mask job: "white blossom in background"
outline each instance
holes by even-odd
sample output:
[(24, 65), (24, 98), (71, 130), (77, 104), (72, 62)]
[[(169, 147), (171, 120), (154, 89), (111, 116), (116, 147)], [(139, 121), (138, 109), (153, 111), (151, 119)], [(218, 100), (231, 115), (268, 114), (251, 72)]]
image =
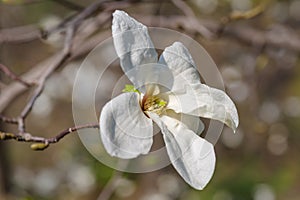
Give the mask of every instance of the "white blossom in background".
[(262, 183), (263, 184), (258, 184), (255, 189), (253, 197), (254, 200), (275, 200), (276, 198), (275, 194), (273, 190), (273, 188), (266, 184)]
[(158, 177), (157, 182), (158, 191), (162, 194), (164, 194), (170, 197), (172, 198), (170, 199), (178, 199), (179, 196), (184, 188), (180, 183), (181, 183), (178, 177), (173, 174), (163, 174)]
[(112, 31), (116, 52), (120, 59), (122, 69), (134, 86), (125, 86), (126, 93), (121, 94), (110, 101), (103, 107), (100, 117), (100, 129), (102, 142), (106, 150), (110, 155), (125, 159), (130, 159), (149, 152), (153, 142), (153, 121), (160, 127), (169, 157), (174, 167), (177, 171), (188, 184), (197, 189), (203, 189), (212, 177), (215, 166), (215, 155), (213, 145), (198, 135), (203, 131), (204, 126), (199, 117), (203, 117), (218, 120), (226, 124), (235, 131), (239, 122), (236, 107), (229, 97), (221, 90), (215, 89), (201, 83), (195, 64), (190, 54), (183, 44), (177, 42), (166, 48), (159, 58), (148, 33), (147, 27), (130, 17), (124, 11), (114, 11)]
[(279, 120), (281, 113), (281, 112), (280, 108), (276, 102), (270, 101), (265, 101), (261, 106), (259, 112), (259, 118), (265, 122), (269, 124), (271, 124), (277, 122)]
[(49, 116), (52, 111), (54, 106), (51, 97), (48, 97), (50, 96), (46, 94), (42, 94), (37, 100), (34, 107), (33, 106), (32, 113), (35, 115), (39, 118), (44, 120), (48, 120)]
[(33, 185), (34, 191), (43, 196), (49, 196), (47, 197), (53, 196), (55, 195), (55, 191), (57, 191), (59, 184), (62, 180), (60, 179), (62, 178), (59, 173), (53, 169), (44, 169), (40, 171), (35, 176)]
[(71, 167), (68, 170), (66, 176), (67, 174), (68, 185), (71, 191), (73, 191), (73, 193), (84, 194), (90, 191), (93, 187), (96, 181), (91, 171), (88, 167), (79, 164), (73, 163)]

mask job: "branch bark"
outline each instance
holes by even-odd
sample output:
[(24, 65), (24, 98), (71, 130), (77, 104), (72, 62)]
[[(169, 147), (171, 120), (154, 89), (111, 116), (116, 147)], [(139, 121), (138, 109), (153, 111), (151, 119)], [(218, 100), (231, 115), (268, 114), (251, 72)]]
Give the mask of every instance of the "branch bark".
[(0, 140), (14, 140), (22, 142), (28, 142), (33, 143), (30, 147), (34, 150), (43, 150), (47, 148), (50, 144), (56, 143), (58, 142), (67, 135), (81, 129), (92, 128), (99, 128), (98, 122), (93, 124), (89, 124), (71, 127), (62, 131), (55, 136), (50, 138), (39, 137), (37, 136), (33, 136), (29, 133), (20, 134), (10, 133), (0, 131)]

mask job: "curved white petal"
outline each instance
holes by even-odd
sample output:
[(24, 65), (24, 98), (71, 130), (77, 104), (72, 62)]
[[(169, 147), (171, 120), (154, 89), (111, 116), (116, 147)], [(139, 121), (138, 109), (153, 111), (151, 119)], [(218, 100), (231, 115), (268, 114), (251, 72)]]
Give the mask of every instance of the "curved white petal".
[(166, 66), (161, 64), (155, 63), (150, 63), (152, 64), (148, 64), (140, 65), (132, 69), (126, 73), (127, 76), (138, 90), (143, 93), (146, 94), (156, 95), (163, 92), (169, 91), (168, 87), (169, 88), (173, 88), (172, 87), (174, 80), (173, 74), (171, 70)]
[(215, 167), (215, 162), (216, 160), (213, 145), (197, 135), (192, 131), (186, 128), (182, 123), (167, 116), (162, 116), (161, 118), (157, 115), (149, 112), (149, 116), (158, 124), (162, 131), (168, 154), (173, 165), (178, 172), (183, 178), (186, 182), (196, 189), (200, 190), (204, 188), (210, 180), (213, 174)]
[(176, 76), (184, 77), (187, 84), (196, 84), (200, 83), (200, 77), (195, 64), (189, 52), (183, 44), (179, 42), (175, 42), (170, 46), (166, 48), (162, 54), (159, 59), (159, 63), (166, 65), (170, 68), (174, 75), (175, 79), (173, 87), (174, 90), (176, 90), (183, 87), (182, 83), (178, 81), (176, 81)]
[(195, 133), (199, 135), (202, 133), (205, 127), (203, 123), (200, 119), (199, 117), (182, 113), (177, 113), (172, 110), (166, 110), (166, 115), (175, 119), (182, 123), (187, 128), (191, 130)]
[(151, 120), (145, 116), (140, 107), (139, 100), (139, 95), (136, 93), (125, 93), (116, 97), (107, 103), (103, 108), (100, 117), (100, 133), (103, 144), (105, 148), (110, 155), (125, 159), (134, 158), (141, 154), (147, 154), (150, 150), (153, 140), (152, 141), (153, 131), (152, 120)]
[(227, 94), (223, 91), (218, 89), (212, 88), (204, 84), (195, 84), (185, 85), (184, 89), (173, 91), (169, 95), (168, 108), (173, 110), (178, 113), (182, 113), (213, 119), (221, 121), (227, 125), (235, 131), (239, 123), (239, 120), (237, 110), (233, 102)]
[(112, 31), (113, 39), (115, 48), (118, 56), (119, 56), (122, 69), (125, 73), (133, 68), (142, 64), (153, 63), (157, 63), (157, 53), (149, 35), (147, 27), (137, 21), (131, 17), (123, 11), (116, 10), (113, 14)]

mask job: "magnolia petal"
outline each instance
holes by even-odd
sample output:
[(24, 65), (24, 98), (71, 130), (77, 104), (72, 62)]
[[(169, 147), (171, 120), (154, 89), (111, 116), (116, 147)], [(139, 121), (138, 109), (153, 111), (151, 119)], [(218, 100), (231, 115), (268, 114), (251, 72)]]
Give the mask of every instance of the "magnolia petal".
[(233, 102), (227, 94), (223, 91), (218, 89), (212, 88), (204, 84), (195, 84), (185, 85), (185, 88), (180, 90), (170, 92), (169, 96), (168, 108), (173, 110), (178, 113), (182, 113), (213, 119), (221, 121), (227, 125), (235, 131), (236, 131), (239, 121), (237, 110)]
[[(187, 84), (196, 84), (200, 83), (200, 77), (195, 64), (189, 52), (183, 44), (179, 42), (175, 42), (170, 46), (166, 48), (162, 54), (159, 59), (159, 63), (166, 65), (170, 68), (173, 73), (175, 78), (178, 76), (184, 77)], [(179, 87), (183, 87), (182, 83), (178, 81), (174, 81), (173, 89), (177, 89)]]
[(142, 64), (153, 63), (157, 63), (158, 56), (150, 37), (148, 31), (147, 27), (137, 21), (131, 17), (123, 11), (116, 10), (113, 14), (112, 31), (114, 45), (118, 56), (119, 56), (122, 69), (126, 73), (133, 68)]
[(166, 113), (167, 116), (171, 117), (176, 120), (183, 123), (186, 127), (187, 128), (191, 130), (197, 134), (200, 135), (203, 131), (205, 127), (203, 123), (200, 119), (199, 117), (191, 115), (181, 113), (177, 113), (172, 110), (167, 110)]
[(172, 87), (174, 80), (173, 74), (171, 70), (166, 66), (161, 64), (155, 63), (150, 63), (152, 64), (148, 64), (140, 65), (132, 69), (126, 73), (126, 75), (131, 81), (134, 85), (141, 93), (149, 95), (155, 95), (169, 91), (171, 91), (167, 88), (172, 88)]
[(110, 101), (103, 107), (100, 118), (100, 126), (101, 138), (104, 146), (107, 151), (111, 156), (115, 156), (120, 158), (127, 159), (134, 158), (141, 154), (147, 154), (150, 150), (153, 140), (152, 141), (153, 131), (152, 120), (151, 120), (145, 116), (140, 107), (139, 100), (139, 94), (135, 93), (123, 93)]
[(213, 145), (197, 135), (192, 131), (188, 129), (180, 122), (170, 117), (166, 116), (159, 117), (158, 115), (151, 113), (148, 114), (158, 125), (161, 129), (166, 146), (167, 151), (171, 161), (174, 167), (177, 171), (183, 178), (186, 182), (196, 189), (202, 190), (207, 184), (210, 180), (213, 174), (215, 167), (215, 162), (216, 160)]

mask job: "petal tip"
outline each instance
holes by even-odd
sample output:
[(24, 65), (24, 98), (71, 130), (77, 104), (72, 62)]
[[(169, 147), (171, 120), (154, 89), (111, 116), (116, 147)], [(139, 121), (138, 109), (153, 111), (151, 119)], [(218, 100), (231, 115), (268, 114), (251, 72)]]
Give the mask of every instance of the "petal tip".
[(113, 15), (114, 18), (119, 17), (127, 16), (129, 15), (125, 12), (121, 10), (115, 10), (112, 15)]
[(239, 125), (239, 118), (238, 113), (236, 107), (235, 108), (236, 112), (235, 113), (232, 125), (232, 129), (234, 134), (236, 133)]
[(172, 46), (177, 49), (180, 49), (182, 53), (189, 53), (187, 54), (191, 57), (190, 53), (186, 46), (182, 43), (178, 41), (174, 42), (171, 46)]
[(176, 47), (180, 47), (178, 46), (183, 47), (185, 48), (185, 47), (181, 42), (177, 41), (173, 43), (172, 46)]
[(131, 21), (133, 20), (127, 13), (121, 10), (114, 10), (116, 11), (112, 14), (113, 18), (112, 23), (112, 28), (113, 34), (118, 33), (116, 32), (121, 32), (125, 30), (128, 30), (130, 25), (132, 25)]

